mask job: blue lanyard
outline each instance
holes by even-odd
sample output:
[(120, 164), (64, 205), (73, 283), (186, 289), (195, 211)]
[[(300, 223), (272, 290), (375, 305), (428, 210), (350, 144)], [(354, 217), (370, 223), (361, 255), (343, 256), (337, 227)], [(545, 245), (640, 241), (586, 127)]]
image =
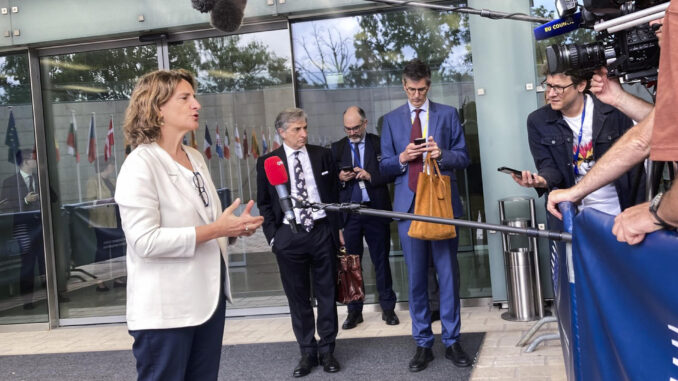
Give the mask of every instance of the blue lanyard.
[(585, 115), (587, 100), (586, 95), (584, 95), (584, 104), (581, 119), (581, 125), (579, 135), (576, 152), (573, 155), (573, 165), (575, 177), (576, 176), (580, 175), (579, 174), (577, 163), (580, 151), (580, 147), (582, 139), (583, 133), (583, 126), (585, 119)]

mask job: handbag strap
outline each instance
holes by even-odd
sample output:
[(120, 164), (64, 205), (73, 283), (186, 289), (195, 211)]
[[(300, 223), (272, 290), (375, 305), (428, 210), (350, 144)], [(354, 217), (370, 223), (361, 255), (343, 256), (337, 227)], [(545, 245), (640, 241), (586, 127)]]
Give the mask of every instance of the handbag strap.
[[(433, 172), (433, 174), (437, 176), (438, 180), (439, 187), (435, 187), (436, 189), (436, 195), (438, 199), (443, 200), (445, 196), (446, 192), (446, 182), (444, 181), (438, 165), (437, 161), (432, 158), (430, 154), (426, 156), (424, 167), (424, 171), (429, 173)], [(429, 181), (432, 183), (434, 182), (434, 175), (429, 176)], [(436, 184), (431, 184), (435, 186)]]

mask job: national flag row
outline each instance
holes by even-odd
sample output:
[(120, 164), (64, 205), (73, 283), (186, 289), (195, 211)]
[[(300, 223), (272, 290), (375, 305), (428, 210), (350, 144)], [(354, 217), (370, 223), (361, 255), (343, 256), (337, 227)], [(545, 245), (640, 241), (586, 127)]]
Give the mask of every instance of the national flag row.
[[(268, 153), (270, 148), (271, 151), (280, 147), (281, 143), (280, 136), (276, 133), (272, 135), (262, 131), (261, 135), (261, 148), (257, 136), (257, 131), (253, 129), (250, 136), (252, 146), (248, 146), (248, 142), (247, 129), (243, 130), (243, 138), (241, 142), (239, 131), (236, 126), (234, 129), (234, 151), (236, 156), (240, 159), (245, 159), (251, 154), (253, 158), (257, 158), (261, 155)], [(228, 129), (224, 128), (224, 134), (222, 142), (219, 125), (216, 126), (216, 145), (212, 140), (208, 125), (206, 123), (204, 132), (203, 151), (208, 160), (212, 158), (212, 145), (219, 159), (230, 159), (230, 139)], [(195, 132), (190, 132), (190, 145), (186, 136), (183, 143), (197, 149), (198, 148), (195, 136)], [(269, 147), (269, 142), (272, 142), (272, 147)]]
[[(21, 154), (19, 147), (20, 147), (13, 111), (10, 112), (6, 133), (5, 144), (9, 147), (8, 157), (8, 161), (13, 162), (21, 162), (20, 156)], [(66, 140), (68, 154), (75, 157), (76, 162), (80, 163), (80, 155), (77, 146), (77, 121), (73, 113)], [(92, 163), (97, 159), (97, 143), (94, 113), (91, 117), (88, 136), (88, 142), (86, 150), (86, 155), (89, 162)], [(114, 135), (113, 118), (110, 118), (107, 133), (104, 139), (104, 160), (107, 161), (115, 155), (113, 148), (115, 142)], [(55, 154), (57, 161), (60, 160), (59, 146), (55, 137)]]

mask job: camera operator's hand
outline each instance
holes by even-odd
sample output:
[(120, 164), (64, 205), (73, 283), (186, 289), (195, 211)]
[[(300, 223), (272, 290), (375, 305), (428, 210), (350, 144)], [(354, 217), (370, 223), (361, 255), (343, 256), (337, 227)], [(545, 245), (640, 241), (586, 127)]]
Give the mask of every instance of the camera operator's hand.
[(534, 174), (527, 170), (523, 170), (521, 177), (514, 174), (510, 174), (515, 182), (524, 187), (543, 188), (547, 188), (548, 186), (546, 179), (539, 175), (535, 173)]
[(619, 82), (619, 78), (608, 78), (608, 71), (606, 67), (601, 67), (595, 71), (590, 82), (590, 91), (601, 101), (614, 107), (617, 107), (622, 99), (624, 91)]

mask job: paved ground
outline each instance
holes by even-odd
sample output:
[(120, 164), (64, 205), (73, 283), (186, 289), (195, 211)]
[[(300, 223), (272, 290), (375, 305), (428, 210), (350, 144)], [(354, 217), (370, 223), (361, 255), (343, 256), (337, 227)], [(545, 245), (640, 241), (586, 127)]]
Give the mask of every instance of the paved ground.
[[(520, 337), (533, 323), (510, 322), (500, 319), (501, 311), (494, 307), (462, 307), (462, 332), (486, 332), (486, 337), (472, 375), (472, 381), (502, 380), (541, 381), (562, 381), (566, 380), (562, 354), (559, 341), (553, 341), (541, 344), (534, 353), (524, 353), (522, 348), (514, 346)], [(124, 324), (77, 327), (68, 327), (47, 331), (0, 332), (0, 355), (76, 352), (131, 349), (132, 341)], [(227, 319), (223, 343), (228, 344), (276, 342), (294, 340), (289, 317), (285, 316)], [(383, 323), (380, 312), (363, 312), (365, 322), (351, 330), (340, 330), (338, 340), (343, 338), (406, 335), (412, 333), (408, 311), (396, 311), (402, 323), (397, 326), (388, 326)], [(550, 323), (539, 332), (552, 333), (557, 330), (555, 323)], [(339, 307), (340, 325), (346, 314), (345, 308)], [(440, 322), (435, 322), (433, 328), (435, 333), (440, 334)], [(403, 367), (407, 366), (408, 359), (403, 359)], [(442, 345), (437, 340), (436, 345)]]

